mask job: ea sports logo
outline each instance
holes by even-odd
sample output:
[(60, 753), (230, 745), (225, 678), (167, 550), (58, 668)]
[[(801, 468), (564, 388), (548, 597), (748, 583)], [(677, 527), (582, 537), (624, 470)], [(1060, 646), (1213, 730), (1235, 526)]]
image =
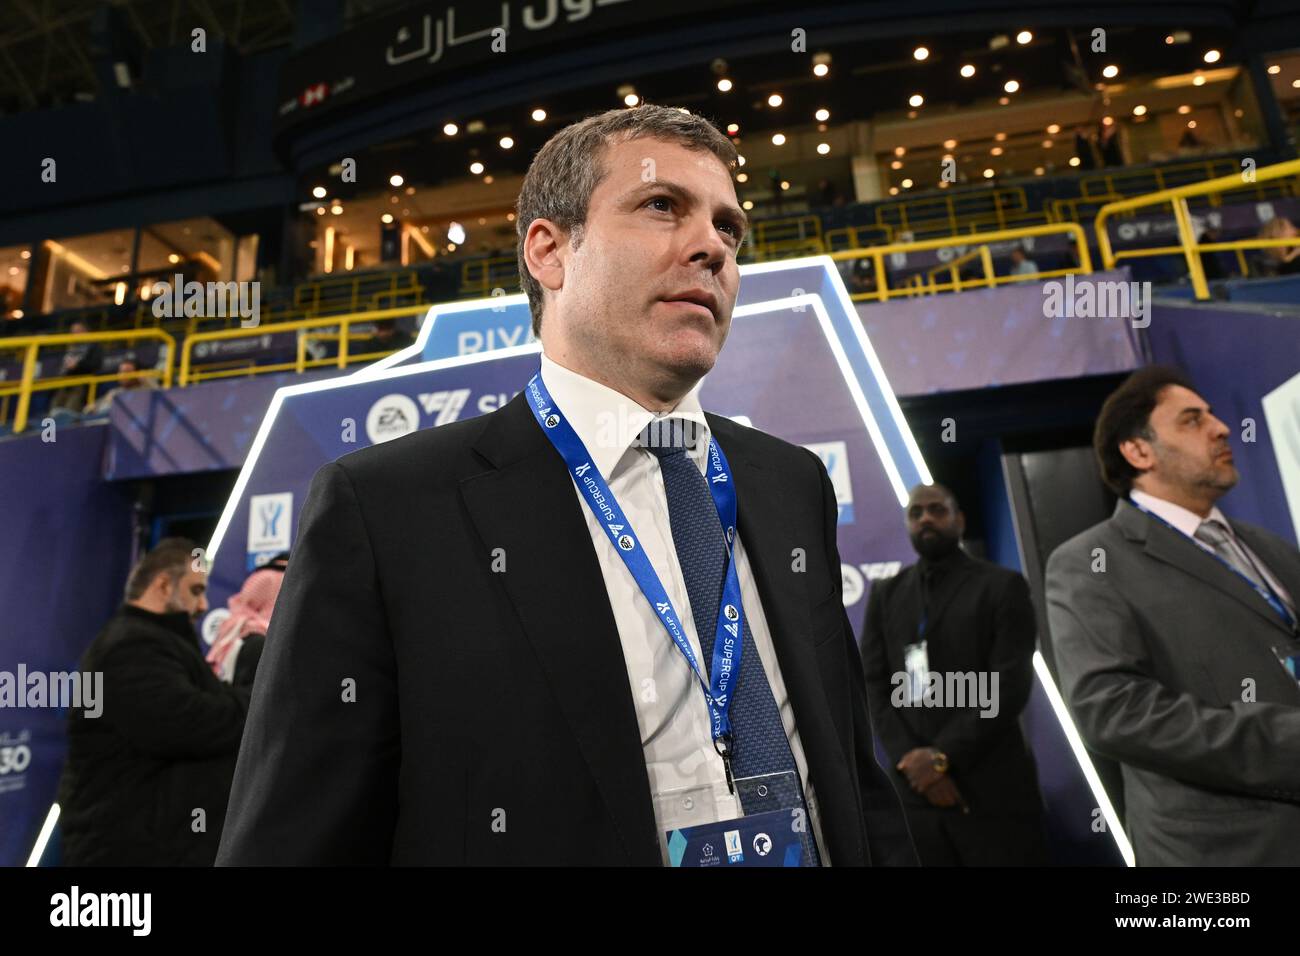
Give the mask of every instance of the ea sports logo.
[(630, 535), (624, 534), (618, 538), (618, 545), (621, 550), (626, 551), (630, 551), (636, 546), (633, 539)]
[(547, 428), (554, 428), (559, 423), (560, 419), (557, 414), (552, 413), (544, 419), (544, 423)]
[(379, 444), (415, 432), (419, 426), (419, 409), (414, 400), (405, 394), (396, 393), (387, 395), (376, 401), (367, 414), (366, 423), (366, 432), (372, 443)]

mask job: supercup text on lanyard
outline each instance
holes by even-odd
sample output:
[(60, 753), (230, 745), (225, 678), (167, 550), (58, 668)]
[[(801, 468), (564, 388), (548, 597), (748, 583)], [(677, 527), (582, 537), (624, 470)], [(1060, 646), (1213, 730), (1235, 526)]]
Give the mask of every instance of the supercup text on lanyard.
[[(732, 684), (739, 677), (743, 645), (743, 608), (734, 552), (737, 507), (733, 481), (724, 453), (710, 436), (708, 484), (726, 537), (727, 559), (725, 582), (716, 623), (710, 676), (705, 675), (680, 624), (679, 617), (661, 581), (609, 487), (578, 435), (552, 400), (539, 371), (527, 384), (530, 407), (540, 426), (564, 460), (583, 497), (673, 641), (686, 660), (702, 687), (711, 717), (711, 733), (715, 749), (723, 759), (729, 789), (735, 793), (732, 771), (733, 739), (728, 714), (733, 697)], [(704, 635), (700, 635), (701, 649), (704, 645)]]

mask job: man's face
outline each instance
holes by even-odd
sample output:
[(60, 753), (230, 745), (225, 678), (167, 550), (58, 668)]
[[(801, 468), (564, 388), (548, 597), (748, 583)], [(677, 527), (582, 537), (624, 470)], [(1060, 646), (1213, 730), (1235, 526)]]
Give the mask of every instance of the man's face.
[[(551, 297), (543, 317), (543, 335), (549, 325), (582, 360), (614, 382), (626, 381), (651, 390), (688, 387), (711, 370), (728, 334), (739, 281), (736, 256), (746, 223), (728, 170), (715, 155), (655, 139), (639, 137), (608, 148), (603, 158), (604, 178), (593, 192), (577, 250), (565, 241), (556, 252), (563, 264), (562, 287)], [(666, 300), (690, 293), (712, 298), (711, 306)]]
[(1207, 403), (1193, 391), (1178, 385), (1169, 385), (1162, 390), (1150, 417), (1149, 426), (1155, 437), (1153, 441), (1135, 443), (1149, 446), (1146, 474), (1162, 483), (1196, 496), (1216, 498), (1232, 488), (1239, 479), (1228, 440), (1229, 428), (1213, 415)]
[(964, 517), (944, 491), (930, 487), (921, 487), (914, 490), (910, 497), (906, 513), (907, 528), (912, 545), (918, 554), (929, 559), (939, 559), (953, 552), (957, 547), (964, 529)]
[(196, 622), (207, 612), (208, 606), (206, 598), (206, 572), (189, 569), (179, 578), (167, 597), (166, 606), (168, 612), (184, 612)]

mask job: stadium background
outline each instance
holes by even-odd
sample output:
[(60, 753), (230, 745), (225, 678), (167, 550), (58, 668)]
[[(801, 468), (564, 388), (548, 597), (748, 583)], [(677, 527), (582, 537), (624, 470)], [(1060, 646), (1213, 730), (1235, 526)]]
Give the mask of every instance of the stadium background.
[[(200, 0), (117, 3), (12, 1), (0, 26), (0, 316), (0, 471), (8, 526), (0, 541), (0, 669), (69, 670), (114, 607), (133, 558), (166, 534), (212, 541), (278, 388), (344, 377), (394, 354), (435, 306), (507, 296), (509, 310), (481, 306), (459, 334), (435, 343), (427, 334), (407, 362), (522, 344), (512, 205), (532, 153), (559, 128), (599, 110), (651, 101), (711, 117), (745, 156), (735, 187), (755, 224), (743, 263), (833, 262), (931, 474), (955, 488), (968, 513), (971, 550), (1026, 573), (1039, 598), (1044, 558), (1056, 544), (1110, 511), (1086, 446), (1099, 401), (1129, 369), (1152, 359), (1183, 365), (1229, 424), (1255, 423), (1237, 454), (1244, 477), (1223, 508), (1295, 542), (1300, 509), (1300, 279), (1267, 276), (1265, 222), (1300, 217), (1294, 140), (1300, 117), (1300, 18), (1283, 2), (1068, 4), (631, 2), (444, 3)], [(12, 761), (0, 780), (0, 864), (24, 863), (42, 834), (62, 758), (60, 713), (0, 711), (0, 742)], [(1099, 802), (1043, 685), (1026, 713), (1051, 814), (1056, 861), (1118, 864), (1123, 851), (1088, 812)], [(1149, 327), (1111, 316), (1064, 324), (1043, 321), (1044, 283), (1090, 273), (1156, 286)], [(259, 283), (258, 327), (241, 328), (238, 316), (160, 315), (153, 284), (180, 274), (185, 282)], [(57, 390), (85, 386), (89, 402), (117, 383), (123, 359), (161, 387), (123, 391), (101, 416), (52, 411)], [(895, 500), (866, 500), (849, 492), (841, 543), (899, 521)], [(871, 579), (910, 559), (904, 550), (844, 570), (856, 627)], [(63, 355), (94, 340), (104, 353), (99, 374), (65, 375)], [(420, 427), (485, 410), (479, 396), (452, 414), (440, 398), (415, 413)], [(1014, 247), (1033, 260), (1030, 274), (1011, 274)], [(263, 554), (236, 535), (240, 563)], [(493, 27), (505, 25), (505, 50), (493, 50)]]

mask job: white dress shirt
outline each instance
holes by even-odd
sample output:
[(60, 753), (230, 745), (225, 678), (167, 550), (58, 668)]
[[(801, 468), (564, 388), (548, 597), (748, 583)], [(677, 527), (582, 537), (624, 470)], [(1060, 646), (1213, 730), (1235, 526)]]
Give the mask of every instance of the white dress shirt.
[(1203, 521), (1218, 521), (1225, 530), (1232, 545), (1242, 552), (1258, 572), (1262, 574), (1274, 592), (1295, 615), (1295, 605), (1291, 596), (1260, 558), (1237, 536), (1230, 523), (1217, 506), (1213, 506), (1208, 517), (1204, 519), (1186, 508), (1134, 488), (1130, 493), (1131, 500), (1164, 520), (1207, 552), (1214, 554), (1214, 550), (1205, 542), (1195, 537), (1195, 533)]
[[(574, 492), (589, 529), (618, 631), (636, 712), (664, 858), (664, 832), (677, 826), (718, 822), (743, 815), (738, 800), (728, 791), (723, 762), (713, 747), (709, 710), (699, 681), (661, 623), (575, 483)], [(565, 415), (608, 484), (678, 613), (685, 634), (703, 667), (712, 659), (712, 646), (702, 652), (672, 534), (664, 482), (658, 460), (647, 448), (631, 447), (642, 430), (655, 418), (683, 418), (699, 424), (701, 437), (690, 453), (701, 473), (705, 472), (709, 431), (695, 386), (671, 412), (655, 415), (621, 393), (559, 365), (544, 354), (541, 358), (542, 377), (556, 407)], [(790, 700), (779, 667), (760, 597), (739, 533), (734, 548), (745, 616), (776, 702), (804, 790), (812, 830), (824, 865), (830, 864), (821, 832), (818, 807)]]

